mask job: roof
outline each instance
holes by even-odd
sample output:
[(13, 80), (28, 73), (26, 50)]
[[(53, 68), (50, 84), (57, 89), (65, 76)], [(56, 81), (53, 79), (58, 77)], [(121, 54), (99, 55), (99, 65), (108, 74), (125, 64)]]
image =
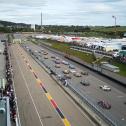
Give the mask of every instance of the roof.
[[(5, 99), (1, 99), (0, 102), (0, 126), (6, 126), (7, 125), (6, 118), (7, 113), (6, 108), (6, 100)], [(4, 110), (6, 111), (3, 111)]]
[(11, 126), (10, 117), (10, 109), (9, 106), (10, 108), (9, 103), (9, 98), (7, 97), (3, 97), (1, 98), (0, 96), (0, 126)]
[(0, 78), (0, 89), (5, 89), (5, 83), (6, 85), (5, 80), (4, 78)]

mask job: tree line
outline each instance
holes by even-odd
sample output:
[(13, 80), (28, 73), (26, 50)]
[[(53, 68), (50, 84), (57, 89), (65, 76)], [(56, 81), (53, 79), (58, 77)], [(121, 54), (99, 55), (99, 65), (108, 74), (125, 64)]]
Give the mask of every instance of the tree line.
[[(35, 25), (35, 32), (41, 32), (51, 34), (56, 34), (69, 35), (84, 36), (89, 37), (87, 36), (99, 37), (103, 37), (112, 38), (117, 37), (115, 38), (120, 38), (124, 36), (124, 33), (126, 33), (126, 26), (116, 26), (116, 32), (115, 30), (115, 26), (78, 26), (70, 25), (72, 26), (55, 25), (43, 25), (42, 27), (39, 25)], [(0, 26), (0, 32), (7, 33), (24, 32), (34, 32), (34, 29), (32, 29), (30, 24), (18, 23), (9, 22), (5, 21), (0, 21), (0, 24), (4, 26)]]

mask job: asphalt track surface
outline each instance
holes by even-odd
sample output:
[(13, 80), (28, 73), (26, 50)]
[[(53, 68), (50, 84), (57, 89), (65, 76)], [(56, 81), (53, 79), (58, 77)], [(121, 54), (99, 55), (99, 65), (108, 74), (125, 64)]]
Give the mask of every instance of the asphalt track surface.
[[(79, 84), (79, 82), (81, 78), (77, 78), (73, 76), (72, 77), (71, 82), (72, 80), (71, 84), (78, 89), (81, 93), (85, 95), (86, 94), (91, 101), (96, 105), (96, 104), (99, 99), (102, 100), (108, 101), (112, 106), (113, 107), (109, 110), (103, 110), (102, 109), (103, 113), (105, 113), (110, 117), (115, 119), (113, 120), (118, 120), (119, 123), (125, 126), (126, 109), (126, 105), (125, 107), (124, 103), (126, 99), (126, 94), (115, 88), (111, 86), (110, 86), (112, 90), (111, 92), (106, 92), (99, 89), (99, 85), (108, 85), (110, 84), (100, 80), (100, 78), (97, 78), (91, 75), (90, 75), (86, 78), (90, 81), (91, 85), (89, 87), (85, 87)], [(51, 55), (56, 55), (52, 52), (51, 52), (47, 55), (49, 59), (44, 61), (46, 64), (47, 65), (51, 67), (54, 67), (54, 63), (50, 60)], [(26, 44), (29, 48), (35, 51), (37, 51), (39, 52), (42, 48), (34, 44), (30, 43), (28, 44)], [(60, 64), (61, 66), (61, 68), (58, 68), (59, 75), (64, 69), (68, 69), (63, 66), (65, 65)], [(47, 52), (49, 51), (45, 49)], [(55, 67), (54, 69), (56, 69)], [(78, 70), (79, 72), (79, 69)]]
[(21, 124), (23, 126), (74, 126), (93, 126), (94, 124), (88, 117), (85, 113), (82, 112), (79, 108), (69, 97), (57, 84), (37, 63), (18, 45), (12, 45), (11, 50), (11, 56), (12, 64), (14, 71), (15, 90), (16, 90), (17, 99)]

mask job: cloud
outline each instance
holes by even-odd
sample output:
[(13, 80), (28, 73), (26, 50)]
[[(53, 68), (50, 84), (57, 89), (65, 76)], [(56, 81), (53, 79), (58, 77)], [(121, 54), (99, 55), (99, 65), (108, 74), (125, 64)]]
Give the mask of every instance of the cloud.
[[(0, 0), (1, 4), (7, 4), (7, 5), (11, 4), (15, 4), (21, 6), (27, 6), (32, 7), (41, 6), (45, 6), (46, 4), (46, 0), (29, 0), (31, 1), (27, 0), (11, 0), (11, 3), (10, 0)], [(7, 3), (10, 2), (9, 4)]]
[[(124, 1), (122, 0), (84, 0), (85, 1), (84, 2), (90, 3), (110, 3)], [(83, 1), (83, 0), (80, 1), (82, 1), (83, 3)]]
[[(111, 25), (113, 24), (113, 20), (111, 17), (112, 15), (116, 15), (118, 19), (118, 23), (121, 25), (125, 25), (126, 15), (125, 17), (126, 10), (125, 6), (126, 4), (126, 0), (69, 0), (71, 1), (65, 0), (62, 1), (60, 0), (13, 0), (4, 0), (0, 0), (1, 1), (0, 8), (0, 18), (1, 20), (5, 20), (19, 22), (31, 23), (40, 24), (40, 16), (41, 10), (43, 13), (43, 23), (46, 24), (51, 24), (78, 25)], [(119, 19), (120, 17), (121, 21)]]
[(94, 11), (105, 12), (109, 12), (113, 10), (112, 7), (111, 7), (108, 5), (100, 3), (101, 4), (95, 4), (95, 6), (93, 8)]

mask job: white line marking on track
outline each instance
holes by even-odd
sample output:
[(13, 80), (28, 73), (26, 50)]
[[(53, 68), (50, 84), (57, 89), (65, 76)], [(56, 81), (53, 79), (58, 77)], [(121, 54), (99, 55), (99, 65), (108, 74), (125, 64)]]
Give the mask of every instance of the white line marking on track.
[(19, 63), (19, 62), (16, 57), (14, 54), (14, 56), (16, 61), (19, 68), (24, 81), (27, 89), (30, 97), (34, 106), (36, 112), (38, 116), (41, 126), (43, 126), (43, 124), (40, 116), (34, 101), (29, 89), (28, 84), (24, 76), (20, 66)]

